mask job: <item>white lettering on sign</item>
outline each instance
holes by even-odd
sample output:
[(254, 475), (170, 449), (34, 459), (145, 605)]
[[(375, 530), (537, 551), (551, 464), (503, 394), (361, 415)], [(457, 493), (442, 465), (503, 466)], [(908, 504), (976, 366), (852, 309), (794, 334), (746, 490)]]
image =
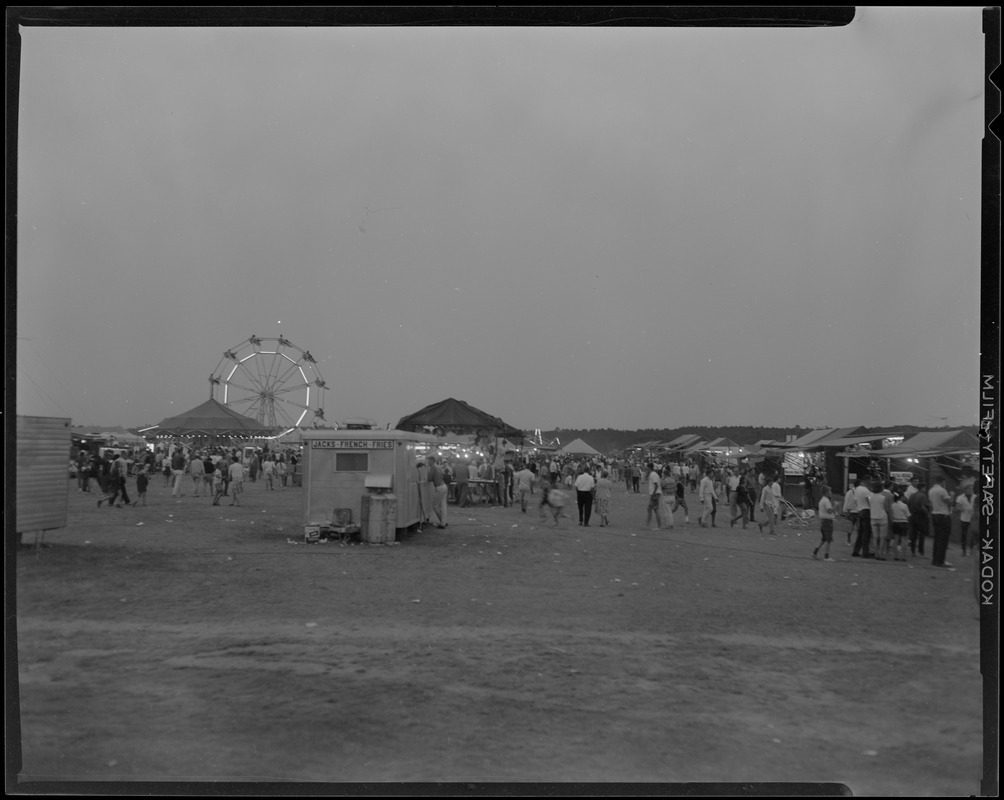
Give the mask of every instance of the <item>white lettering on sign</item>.
[(312, 440), (312, 449), (335, 449), (358, 450), (392, 450), (395, 443), (391, 440)]

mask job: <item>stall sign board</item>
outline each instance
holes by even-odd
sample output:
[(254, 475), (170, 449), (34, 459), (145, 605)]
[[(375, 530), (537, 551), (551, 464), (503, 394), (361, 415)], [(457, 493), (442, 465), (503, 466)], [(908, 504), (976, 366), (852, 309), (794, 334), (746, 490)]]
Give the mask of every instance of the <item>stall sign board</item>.
[(311, 446), (315, 449), (343, 449), (354, 450), (358, 449), (373, 450), (394, 450), (394, 440), (349, 440), (319, 439), (311, 441)]
[(785, 453), (783, 460), (783, 469), (785, 474), (794, 475), (804, 475), (805, 462), (802, 456), (791, 453)]

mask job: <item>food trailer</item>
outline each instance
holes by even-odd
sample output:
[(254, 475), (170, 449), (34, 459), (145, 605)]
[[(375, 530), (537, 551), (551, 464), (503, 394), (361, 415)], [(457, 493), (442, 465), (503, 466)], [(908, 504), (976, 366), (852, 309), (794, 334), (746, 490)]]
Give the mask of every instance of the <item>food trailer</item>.
[(442, 440), (434, 435), (396, 430), (347, 429), (343, 430), (312, 430), (302, 432), (302, 455), (303, 516), (305, 529), (335, 525), (335, 510), (350, 509), (352, 523), (359, 524), (363, 516), (364, 499), (377, 485), (396, 499), (395, 529), (406, 529), (430, 516), (431, 492), (416, 464), (429, 452), (434, 452)]

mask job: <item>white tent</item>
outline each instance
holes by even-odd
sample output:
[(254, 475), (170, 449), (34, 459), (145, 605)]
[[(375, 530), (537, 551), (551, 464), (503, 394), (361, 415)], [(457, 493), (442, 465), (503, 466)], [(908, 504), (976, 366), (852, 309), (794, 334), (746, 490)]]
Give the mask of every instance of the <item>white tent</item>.
[(600, 453), (582, 440), (578, 438), (561, 448), (558, 452), (565, 455), (600, 455)]
[(107, 446), (132, 447), (146, 447), (147, 441), (141, 436), (128, 432), (103, 431), (98, 434), (99, 437), (105, 439)]

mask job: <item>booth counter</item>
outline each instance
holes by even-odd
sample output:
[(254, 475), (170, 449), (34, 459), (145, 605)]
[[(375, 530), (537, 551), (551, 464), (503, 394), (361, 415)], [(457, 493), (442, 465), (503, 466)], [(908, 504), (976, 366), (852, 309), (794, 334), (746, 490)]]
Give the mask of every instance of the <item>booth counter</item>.
[(302, 453), (303, 518), (305, 528), (331, 526), (335, 509), (350, 509), (353, 523), (358, 524), (362, 519), (363, 499), (373, 491), (367, 488), (367, 479), (379, 476), (385, 479), (379, 482), (396, 501), (396, 529), (404, 529), (421, 522), (430, 515), (431, 494), (423, 471), (418, 469), (417, 462), (429, 448), (434, 450), (442, 440), (433, 435), (395, 430), (326, 430), (303, 432)]

